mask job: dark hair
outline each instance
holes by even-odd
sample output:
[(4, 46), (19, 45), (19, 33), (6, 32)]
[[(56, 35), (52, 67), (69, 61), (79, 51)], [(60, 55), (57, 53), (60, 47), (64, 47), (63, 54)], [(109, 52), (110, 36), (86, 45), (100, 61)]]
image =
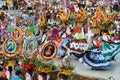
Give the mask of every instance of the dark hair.
[(18, 71), (17, 70), (15, 74), (19, 76), (19, 75), (23, 73), (21, 72), (23, 71), (19, 70)]
[(4, 68), (0, 67), (0, 71), (4, 70), (2, 69)]
[(104, 33), (108, 33), (108, 30), (103, 30)]
[(100, 36), (97, 34), (95, 34), (93, 37)]
[(50, 48), (51, 52), (55, 53), (54, 52), (55, 49), (53, 45), (49, 45), (45, 48), (44, 55), (47, 57), (49, 57), (53, 55), (52, 53), (49, 55), (46, 54), (46, 52), (50, 46)]
[(34, 69), (28, 69), (28, 72), (31, 76), (33, 73)]
[(12, 66), (8, 66), (8, 70), (11, 71), (13, 71)]

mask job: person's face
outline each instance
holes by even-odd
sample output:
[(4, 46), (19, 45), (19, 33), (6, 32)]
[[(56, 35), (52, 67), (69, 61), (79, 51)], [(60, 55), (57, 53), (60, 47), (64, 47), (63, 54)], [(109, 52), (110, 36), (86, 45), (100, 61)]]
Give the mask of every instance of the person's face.
[(49, 46), (47, 51), (46, 54), (47, 56), (51, 55), (51, 46)]
[(81, 32), (81, 29), (79, 29), (79, 32)]
[(49, 52), (51, 50), (51, 46), (49, 46), (48, 48)]
[(97, 39), (98, 39), (98, 36), (94, 37)]

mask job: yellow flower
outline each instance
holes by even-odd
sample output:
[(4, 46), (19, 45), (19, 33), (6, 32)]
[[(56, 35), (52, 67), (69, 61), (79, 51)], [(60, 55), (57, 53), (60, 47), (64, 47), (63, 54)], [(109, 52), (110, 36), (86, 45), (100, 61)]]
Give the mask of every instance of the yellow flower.
[(102, 9), (99, 5), (96, 10), (96, 12), (101, 11), (102, 11)]
[(93, 26), (96, 26), (97, 25), (95, 21), (93, 22)]
[(75, 21), (76, 20), (80, 20), (78, 21), (82, 22), (88, 18), (88, 13), (86, 11), (85, 12), (83, 8), (80, 8), (77, 13), (74, 14)]
[(108, 7), (106, 7), (105, 10), (110, 10), (110, 8)]

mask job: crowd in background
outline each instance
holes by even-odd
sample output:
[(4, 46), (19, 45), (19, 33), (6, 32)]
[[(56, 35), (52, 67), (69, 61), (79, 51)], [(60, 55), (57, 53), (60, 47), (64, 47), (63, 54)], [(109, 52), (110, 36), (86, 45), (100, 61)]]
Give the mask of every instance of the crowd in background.
[[(54, 6), (54, 8), (58, 7), (59, 5), (57, 4), (63, 4), (61, 2), (63, 1), (61, 0), (47, 0), (49, 1), (41, 0), (1, 0), (0, 3), (0, 9), (7, 10), (19, 10), (24, 9), (28, 10), (35, 9), (36, 11), (37, 7), (38, 9), (40, 5), (43, 6), (47, 6), (45, 7), (50, 6)], [(77, 2), (78, 6), (79, 6), (79, 4), (83, 4), (85, 8), (90, 7), (88, 8), (92, 7), (99, 6), (99, 5), (103, 7), (107, 6), (106, 5), (110, 7), (112, 9), (114, 9), (119, 10), (119, 6), (120, 2), (119, 0), (93, 0), (91, 1), (92, 0), (65, 0), (68, 1), (68, 4), (70, 4), (66, 6), (70, 7), (74, 6), (75, 8), (77, 5), (74, 4), (73, 6), (72, 3), (72, 1), (73, 1)], [(71, 1), (70, 3), (69, 1), (70, 1)], [(107, 2), (104, 2), (105, 1)]]
[[(51, 31), (56, 28), (57, 28), (58, 32), (57, 35), (58, 33), (57, 37), (60, 37), (64, 39), (67, 38), (78, 39), (82, 39), (87, 37), (88, 39), (89, 32), (87, 28), (82, 29), (78, 29), (78, 32), (82, 32), (82, 36), (76, 36), (75, 29), (74, 31), (74, 26), (76, 26), (75, 22), (74, 22), (71, 24), (66, 23), (61, 25), (59, 21), (59, 8), (64, 6), (60, 5), (63, 4), (60, 0), (53, 0), (53, 2), (48, 1), (42, 2), (35, 0), (2, 0), (4, 1), (0, 1), (0, 28), (1, 30), (6, 29), (7, 29), (8, 26), (20, 27), (24, 28), (25, 27), (29, 27), (27, 26), (33, 25), (36, 27), (39, 25), (40, 21), (40, 15), (42, 12), (46, 14), (46, 20), (49, 25), (47, 27), (43, 32), (42, 37), (41, 43), (44, 43), (45, 41), (49, 41), (49, 35), (51, 34), (54, 35), (54, 33), (52, 34)], [(83, 7), (84, 9), (84, 10), (88, 11), (89, 16), (88, 23), (89, 24), (90, 19), (91, 21), (90, 16), (92, 16), (93, 15), (95, 11), (97, 6), (101, 6), (103, 9), (104, 10), (106, 6), (109, 6), (111, 12), (115, 10), (115, 11), (120, 12), (120, 1), (114, 0), (107, 0), (106, 4), (105, 2), (104, 4), (103, 0), (93, 0), (91, 3), (90, 0), (75, 0), (79, 2), (72, 2), (67, 5), (67, 8), (71, 9), (71, 12), (70, 19), (73, 20), (73, 16), (72, 13), (74, 13), (79, 10), (80, 7)], [(112, 41), (116, 40), (114, 39), (120, 40), (120, 17), (119, 15), (116, 17), (115, 24), (116, 25), (112, 25), (111, 29), (108, 31), (103, 31), (106, 33), (110, 36), (112, 37), (112, 35), (115, 37), (111, 38)], [(12, 15), (9, 11), (12, 10), (18, 10), (18, 14), (16, 15), (15, 16), (13, 12)], [(109, 40), (105, 38), (109, 38), (110, 40), (110, 37), (104, 37), (105, 41), (107, 41)], [(16, 74), (17, 75), (21, 74), (21, 72), (19, 71), (17, 71)], [(98, 36), (101, 38), (102, 34)], [(77, 56), (79, 59), (79, 55), (74, 55)], [(25, 79), (28, 80), (33, 80), (31, 79)], [(8, 35), (3, 35), (6, 36), (10, 36)], [(59, 55), (62, 56), (66, 56), (64, 55)], [(90, 26), (88, 25), (86, 24), (86, 26)], [(0, 40), (1, 42), (2, 44), (2, 40)], [(15, 80), (14, 78), (11, 80)], [(29, 69), (28, 72), (30, 73)], [(67, 28), (68, 26), (69, 28), (69, 29)], [(8, 77), (9, 79), (9, 74)], [(22, 79), (17, 79), (20, 80)], [(67, 43), (67, 40), (66, 41)]]
[[(66, 7), (71, 9), (71, 11), (70, 20), (73, 21), (71, 24), (67, 23), (63, 24), (60, 24), (59, 9), (60, 8), (64, 6), (60, 5), (63, 3), (61, 2), (54, 2), (55, 1), (51, 2), (42, 2), (42, 5), (39, 1), (37, 2), (33, 0), (24, 0), (20, 1), (18, 0), (14, 0), (12, 1), (10, 6), (9, 7), (11, 6), (11, 8), (5, 9), (3, 8), (6, 6), (8, 7), (8, 5), (4, 5), (5, 3), (9, 4), (7, 3), (12, 0), (8, 0), (6, 1), (0, 1), (0, 3), (2, 3), (1, 11), (0, 16), (0, 26), (1, 30), (6, 30), (8, 26), (20, 27), (24, 29), (24, 27), (27, 27), (33, 25), (36, 27), (38, 27), (40, 22), (40, 15), (41, 13), (45, 13), (46, 15), (46, 23), (48, 24), (46, 28), (43, 31), (41, 43), (44, 43), (45, 41), (49, 41), (49, 38), (50, 34), (54, 35), (57, 34), (59, 34), (56, 36), (59, 36), (61, 38), (68, 37), (68, 35), (72, 37), (69, 38), (77, 39), (90, 38), (91, 34), (89, 32), (88, 28), (90, 27), (89, 25), (91, 20), (91, 16), (93, 15), (95, 11), (97, 6), (101, 6), (105, 11), (105, 7), (108, 6), (110, 7), (110, 11), (116, 10), (118, 13), (120, 9), (119, 2), (115, 0), (108, 0), (108, 2), (106, 2), (106, 4), (101, 0), (91, 2), (88, 0), (85, 1), (87, 2), (83, 1), (85, 0), (77, 2), (72, 2), (67, 6)], [(76, 28), (78, 29), (78, 33), (76, 33), (75, 29), (76, 23), (74, 21), (73, 13), (76, 13), (81, 7), (85, 9), (84, 10), (88, 11), (88, 15), (89, 15), (88, 19), (88, 23), (86, 23), (82, 29)], [(114, 23), (115, 23), (108, 32), (111, 34), (115, 34), (120, 33), (120, 24), (119, 19), (120, 21), (120, 16), (118, 15)], [(57, 28), (58, 32), (58, 33), (53, 34), (50, 32), (55, 28)], [(14, 13), (10, 13), (9, 10), (15, 10), (13, 9), (19, 10), (18, 13), (15, 11), (12, 12)], [(3, 35), (6, 36), (10, 36), (8, 35)], [(29, 5), (30, 3), (31, 5), (31, 6)], [(90, 39), (87, 40), (90, 41)], [(16, 15), (14, 14), (17, 13)], [(75, 36), (78, 35), (80, 36)], [(66, 34), (67, 32), (67, 36)]]

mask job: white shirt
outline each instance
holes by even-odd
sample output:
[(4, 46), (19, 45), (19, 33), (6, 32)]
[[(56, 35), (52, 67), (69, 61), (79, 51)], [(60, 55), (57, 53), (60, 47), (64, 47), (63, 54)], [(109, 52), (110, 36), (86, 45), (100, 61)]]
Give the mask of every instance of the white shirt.
[(3, 4), (2, 0), (1, 2), (0, 0), (0, 8), (2, 8)]
[(43, 79), (41, 75), (38, 75), (38, 80), (42, 80)]
[(79, 7), (75, 5), (74, 6), (76, 13), (79, 9)]
[(32, 3), (29, 2), (28, 5), (28, 7), (32, 7)]
[(46, 35), (45, 33), (42, 37), (42, 42), (44, 42), (45, 41), (47, 36)]
[(86, 5), (89, 5), (91, 3), (87, 0), (86, 3)]
[[(7, 69), (6, 74), (7, 79), (10, 79), (10, 73)], [(15, 74), (14, 70), (13, 69), (11, 77), (13, 77)]]
[[(43, 80), (43, 77), (40, 75), (38, 75), (38, 80)], [(47, 74), (47, 80), (51, 79), (50, 78), (49, 74), (48, 76)]]
[(102, 6), (103, 6), (104, 2), (103, 1), (99, 1), (99, 5)]
[(26, 73), (25, 76), (26, 80), (32, 80), (31, 77), (32, 76), (28, 73)]
[(110, 40), (110, 36), (102, 36), (102, 40), (106, 41)]
[(67, 37), (65, 32), (62, 36), (62, 38), (66, 38)]

